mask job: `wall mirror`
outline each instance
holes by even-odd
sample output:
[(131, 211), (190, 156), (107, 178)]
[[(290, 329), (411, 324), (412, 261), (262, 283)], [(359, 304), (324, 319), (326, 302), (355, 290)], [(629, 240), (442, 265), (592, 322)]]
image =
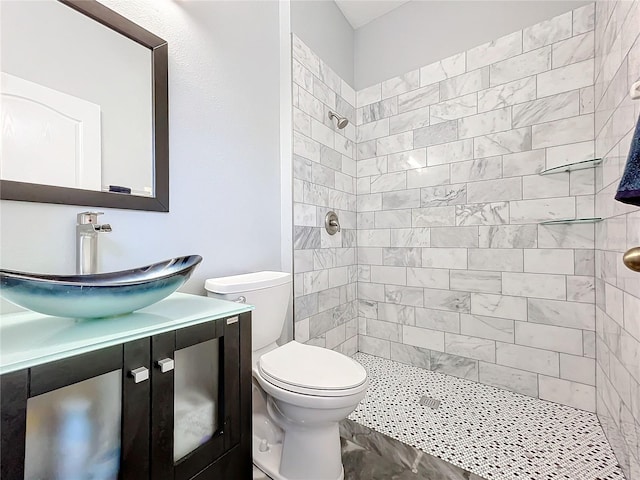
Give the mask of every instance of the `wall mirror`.
[(0, 110), (1, 114), (0, 199), (169, 212), (167, 42), (94, 0), (42, 0), (38, 1), (0, 1)]

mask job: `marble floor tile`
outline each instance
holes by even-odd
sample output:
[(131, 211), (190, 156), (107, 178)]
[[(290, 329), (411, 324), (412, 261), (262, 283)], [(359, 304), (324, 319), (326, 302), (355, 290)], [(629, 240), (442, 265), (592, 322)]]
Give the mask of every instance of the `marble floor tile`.
[[(367, 444), (368, 436), (352, 434), (356, 444), (382, 457), (413, 468), (401, 472), (390, 465), (380, 466), (383, 476), (375, 476), (375, 470), (367, 470), (372, 478), (406, 479), (423, 478), (512, 480), (516, 479), (539, 480), (623, 480), (624, 476), (595, 414), (485, 385), (357, 352), (354, 358), (366, 367), (371, 382), (366, 397), (349, 417), (353, 428), (367, 427), (401, 442), (393, 447), (372, 447)], [(419, 474), (422, 462), (412, 453), (417, 449), (425, 453), (424, 458), (439, 458), (446, 462), (438, 472), (449, 476), (427, 476)], [(356, 454), (344, 464), (353, 462), (361, 472), (375, 464), (376, 458), (365, 452)], [(419, 404), (424, 395), (441, 401), (437, 409)], [(468, 476), (459, 477), (453, 466), (460, 467)]]

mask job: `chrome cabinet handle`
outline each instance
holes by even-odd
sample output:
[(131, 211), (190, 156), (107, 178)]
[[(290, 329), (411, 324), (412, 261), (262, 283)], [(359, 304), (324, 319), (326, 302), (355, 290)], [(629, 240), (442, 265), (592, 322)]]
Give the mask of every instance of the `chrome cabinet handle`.
[(156, 366), (160, 369), (161, 373), (165, 373), (173, 370), (175, 365), (174, 364), (174, 360), (170, 358), (166, 358), (159, 360), (156, 362)]
[(149, 372), (147, 368), (145, 367), (139, 367), (130, 371), (130, 375), (134, 378), (134, 383), (140, 383), (147, 380), (149, 377)]

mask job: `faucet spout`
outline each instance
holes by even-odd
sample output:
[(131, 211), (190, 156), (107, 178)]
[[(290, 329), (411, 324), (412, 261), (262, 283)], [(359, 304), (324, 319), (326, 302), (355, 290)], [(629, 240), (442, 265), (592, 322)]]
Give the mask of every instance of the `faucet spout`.
[(102, 212), (83, 212), (77, 215), (76, 234), (76, 274), (93, 274), (98, 272), (98, 234), (111, 232), (112, 228), (109, 224), (97, 225), (97, 216), (102, 214)]

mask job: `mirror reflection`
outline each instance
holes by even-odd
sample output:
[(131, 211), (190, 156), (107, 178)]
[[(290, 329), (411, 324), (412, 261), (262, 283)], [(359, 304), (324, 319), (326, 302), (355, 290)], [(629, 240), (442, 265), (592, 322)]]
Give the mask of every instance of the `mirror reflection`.
[(2, 1), (0, 5), (1, 105), (2, 148), (0, 154), (0, 179), (11, 181), (95, 191), (126, 193), (137, 196), (154, 197), (153, 53), (150, 49), (56, 0), (37, 1)]

